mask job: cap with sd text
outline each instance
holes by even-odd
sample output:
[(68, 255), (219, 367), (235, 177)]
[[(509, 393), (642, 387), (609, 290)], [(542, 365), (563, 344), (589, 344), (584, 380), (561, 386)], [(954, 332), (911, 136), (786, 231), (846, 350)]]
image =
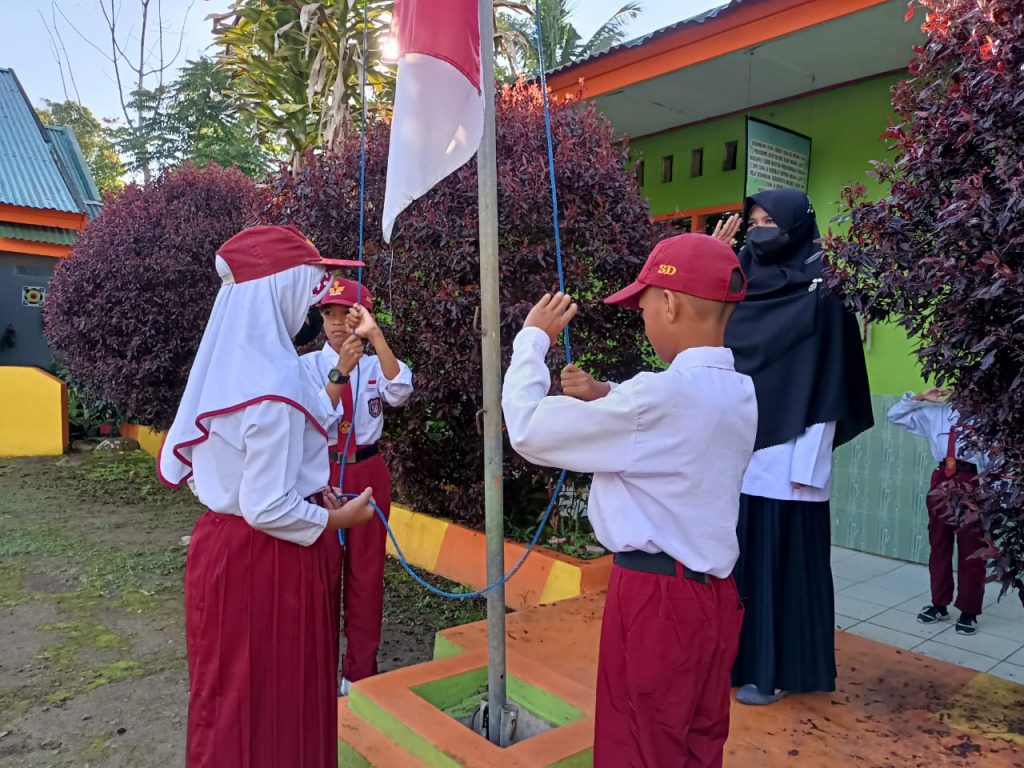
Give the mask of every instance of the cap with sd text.
[[(641, 293), (648, 287), (655, 287), (682, 293), (707, 300), (728, 303), (742, 301), (746, 293), (746, 280), (736, 255), (730, 246), (718, 239), (707, 235), (690, 233), (667, 238), (659, 242), (651, 252), (637, 279), (630, 285), (604, 299), (605, 303), (638, 310)], [(741, 278), (738, 283), (733, 277), (738, 271)]]

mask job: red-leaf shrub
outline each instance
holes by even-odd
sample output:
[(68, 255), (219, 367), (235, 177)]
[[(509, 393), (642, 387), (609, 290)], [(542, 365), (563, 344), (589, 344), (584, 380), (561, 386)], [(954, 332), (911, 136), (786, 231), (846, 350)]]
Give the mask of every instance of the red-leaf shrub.
[(896, 149), (895, 159), (877, 164), (878, 179), (891, 186), (888, 195), (873, 202), (864, 200), (862, 186), (844, 192), (850, 223), (849, 234), (829, 236), (827, 243), (831, 283), (872, 319), (893, 318), (921, 341), (918, 353), (925, 376), (955, 387), (954, 406), (975, 424), (973, 440), (987, 449), (997, 464), (976, 495), (949, 497), (957, 520), (971, 522), (980, 518), (986, 537), (996, 545), (985, 551), (1005, 587), (1021, 590), (1024, 571), (1024, 517), (1021, 510), (1024, 475), (1024, 238), (1024, 21), (1019, 0), (914, 0), (908, 18), (917, 7), (925, 9), (926, 45), (915, 50), (909, 77), (893, 88), (893, 106), (901, 120), (886, 132)]
[[(474, 312), (479, 304), (477, 181), (475, 162), (460, 169), (400, 216), (392, 251), (381, 242), (380, 223), (388, 144), (388, 126), (374, 124), (367, 135), (366, 284), (393, 321), (386, 329), (391, 345), (414, 369), (416, 393), (407, 407), (388, 414), (390, 463), (400, 497), (420, 511), (477, 523), (482, 520), (482, 439), (476, 434), (475, 415), (481, 404), (480, 340), (473, 332)], [(583, 306), (573, 325), (574, 357), (600, 375), (617, 379), (634, 374), (642, 365), (640, 316), (602, 305), (599, 298), (633, 279), (652, 245), (653, 231), (646, 205), (627, 166), (626, 148), (615, 141), (609, 123), (590, 107), (554, 106), (553, 125), (567, 287)], [(513, 338), (532, 303), (557, 282), (540, 90), (519, 84), (500, 92), (497, 102), (500, 256), (503, 359), (507, 366)], [(275, 201), (266, 214), (266, 221), (294, 223), (305, 231), (325, 254), (352, 256), (357, 252), (359, 139), (353, 136), (330, 157), (311, 157), (296, 178), (284, 172), (277, 181)], [(536, 517), (546, 499), (545, 475), (526, 465), (505, 446), (506, 508), (509, 514)]]
[(184, 166), (164, 174), (144, 187), (133, 184), (107, 201), (99, 217), (89, 224), (71, 255), (59, 264), (50, 283), (44, 317), (45, 332), (51, 344), (58, 350), (69, 373), (93, 395), (112, 404), (143, 423), (165, 429), (171, 423), (219, 284), (213, 262), (216, 248), (251, 220), (261, 198), (252, 179), (236, 170)]

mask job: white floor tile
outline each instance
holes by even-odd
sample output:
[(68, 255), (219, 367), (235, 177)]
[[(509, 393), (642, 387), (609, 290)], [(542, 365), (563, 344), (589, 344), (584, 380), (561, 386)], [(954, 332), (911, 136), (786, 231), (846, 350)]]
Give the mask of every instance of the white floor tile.
[(860, 623), (861, 620), (856, 618), (845, 616), (837, 613), (835, 616), (835, 625), (837, 629), (846, 630), (853, 626)]
[(1019, 620), (1008, 619), (998, 615), (991, 615), (984, 612), (979, 618), (978, 628), (980, 633), (990, 634), (1010, 640), (1015, 640), (1024, 648), (1024, 616)]
[(1019, 621), (1024, 621), (1024, 607), (1016, 593), (1010, 592), (998, 602), (993, 601), (985, 605), (984, 612), (987, 615), (995, 615)]
[(998, 660), (978, 653), (931, 640), (927, 640), (913, 650), (917, 653), (980, 671), (987, 671), (997, 664)]
[(939, 622), (932, 624), (924, 624), (916, 621), (916, 615), (895, 609), (889, 609), (869, 619), (871, 623), (925, 639), (931, 638), (941, 633), (950, 626), (949, 622)]
[(906, 650), (914, 649), (922, 643), (922, 638), (867, 622), (863, 622), (851, 627), (848, 631), (853, 634), (885, 644)]
[(988, 670), (989, 674), (1024, 685), (1024, 666), (1020, 666), (1006, 662), (1003, 662)]
[(982, 632), (979, 624), (979, 631), (973, 635), (963, 635), (956, 633), (954, 627), (949, 626), (942, 632), (934, 637), (936, 641), (992, 658), (998, 661), (1005, 660), (1021, 648), (1021, 642)]
[(832, 546), (831, 549), (831, 562), (834, 564), (842, 560), (846, 559), (855, 554), (855, 550), (848, 549), (840, 547)]
[(892, 608), (907, 600), (907, 595), (897, 594), (891, 590), (865, 583), (860, 583), (843, 590), (840, 594), (860, 600), (876, 604), (885, 608)]
[(864, 581), (894, 570), (902, 565), (902, 562), (863, 553), (856, 553), (839, 561), (832, 566), (833, 575), (858, 581)]
[(1009, 657), (1006, 661), (1009, 663), (1014, 664), (1020, 666), (1024, 666), (1024, 650), (1020, 650), (1015, 653)]
[(926, 591), (896, 606), (897, 610), (902, 611), (916, 615), (925, 607), (931, 604), (931, 598), (930, 591)]
[(852, 580), (841, 577), (833, 576), (833, 582), (834, 592), (837, 593), (845, 589), (858, 583)]
[(867, 586), (876, 587), (892, 593), (901, 598), (900, 602), (917, 595), (930, 588), (926, 577), (922, 584), (920, 579), (906, 572), (901, 567), (894, 571), (876, 576), (861, 583)]
[(878, 605), (854, 598), (845, 594), (841, 593), (835, 596), (835, 611), (837, 614), (864, 620), (868, 619), (877, 614), (883, 612), (887, 608)]

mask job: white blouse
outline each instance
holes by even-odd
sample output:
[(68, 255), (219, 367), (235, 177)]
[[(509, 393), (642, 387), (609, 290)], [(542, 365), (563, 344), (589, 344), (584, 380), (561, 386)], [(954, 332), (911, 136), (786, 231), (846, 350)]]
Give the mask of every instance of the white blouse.
[[(808, 427), (803, 434), (785, 443), (755, 451), (744, 478), (742, 492), (747, 495), (780, 500), (822, 502), (830, 500), (832, 455), (836, 422), (828, 422)], [(806, 486), (798, 489), (793, 488), (793, 482)]]

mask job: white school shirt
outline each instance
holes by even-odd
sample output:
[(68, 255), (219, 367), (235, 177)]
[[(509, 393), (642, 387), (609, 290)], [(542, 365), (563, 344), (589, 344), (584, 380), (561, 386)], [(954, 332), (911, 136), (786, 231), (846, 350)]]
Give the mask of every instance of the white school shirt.
[[(399, 374), (392, 380), (387, 379), (382, 372), (379, 359), (376, 355), (363, 355), (350, 376), (350, 383), (353, 388), (353, 405), (355, 412), (353, 420), (355, 435), (353, 439), (359, 446), (368, 446), (377, 443), (381, 436), (384, 423), (382, 401), (393, 407), (400, 407), (408, 401), (413, 392), (412, 372), (404, 362), (398, 360)], [(330, 370), (336, 367), (340, 355), (326, 343), (323, 349), (303, 355), (300, 360), (317, 387), (322, 390), (328, 383), (327, 377)], [(337, 407), (328, 404), (333, 420), (328, 430), (330, 446), (336, 447), (338, 439), (338, 424), (343, 414), (343, 404), (340, 398)]]
[[(803, 434), (785, 443), (761, 449), (755, 452), (745, 475), (743, 483), (743, 494), (772, 499), (811, 502), (824, 502), (830, 499), (832, 456), (836, 422), (828, 422), (808, 427)], [(798, 483), (806, 487), (794, 489), (793, 483)]]
[(741, 480), (752, 452), (756, 434), (757, 410), (752, 379), (735, 371), (733, 353), (725, 347), (692, 348), (680, 353), (665, 372), (641, 374), (616, 386), (607, 396), (589, 403), (565, 396), (547, 396), (551, 378), (544, 358), (550, 343), (546, 333), (536, 328), (524, 328), (515, 339), (512, 360), (504, 380), (502, 405), (511, 445), (522, 457), (536, 464), (593, 474), (587, 512), (599, 542), (610, 551), (664, 552), (693, 570), (724, 578), (731, 573), (739, 554), (736, 533)]
[[(935, 403), (914, 400), (914, 393), (908, 391), (888, 412), (887, 417), (890, 422), (907, 430), (912, 434), (925, 438), (928, 442), (934, 459), (939, 464), (947, 458), (950, 430), (960, 422), (959, 413), (948, 403)], [(976, 452), (961, 440), (957, 440), (955, 453), (957, 459), (974, 464), (983, 472), (989, 463), (987, 456)]]
[(313, 544), (326, 527), (327, 510), (304, 499), (325, 488), (329, 479), (327, 441), (300, 410), (283, 402), (265, 400), (245, 408), (213, 417), (209, 422), (210, 437), (192, 447), (193, 474), (188, 483), (193, 492), (208, 509), (218, 513), (240, 515), (254, 528), (281, 539), (305, 546)]

